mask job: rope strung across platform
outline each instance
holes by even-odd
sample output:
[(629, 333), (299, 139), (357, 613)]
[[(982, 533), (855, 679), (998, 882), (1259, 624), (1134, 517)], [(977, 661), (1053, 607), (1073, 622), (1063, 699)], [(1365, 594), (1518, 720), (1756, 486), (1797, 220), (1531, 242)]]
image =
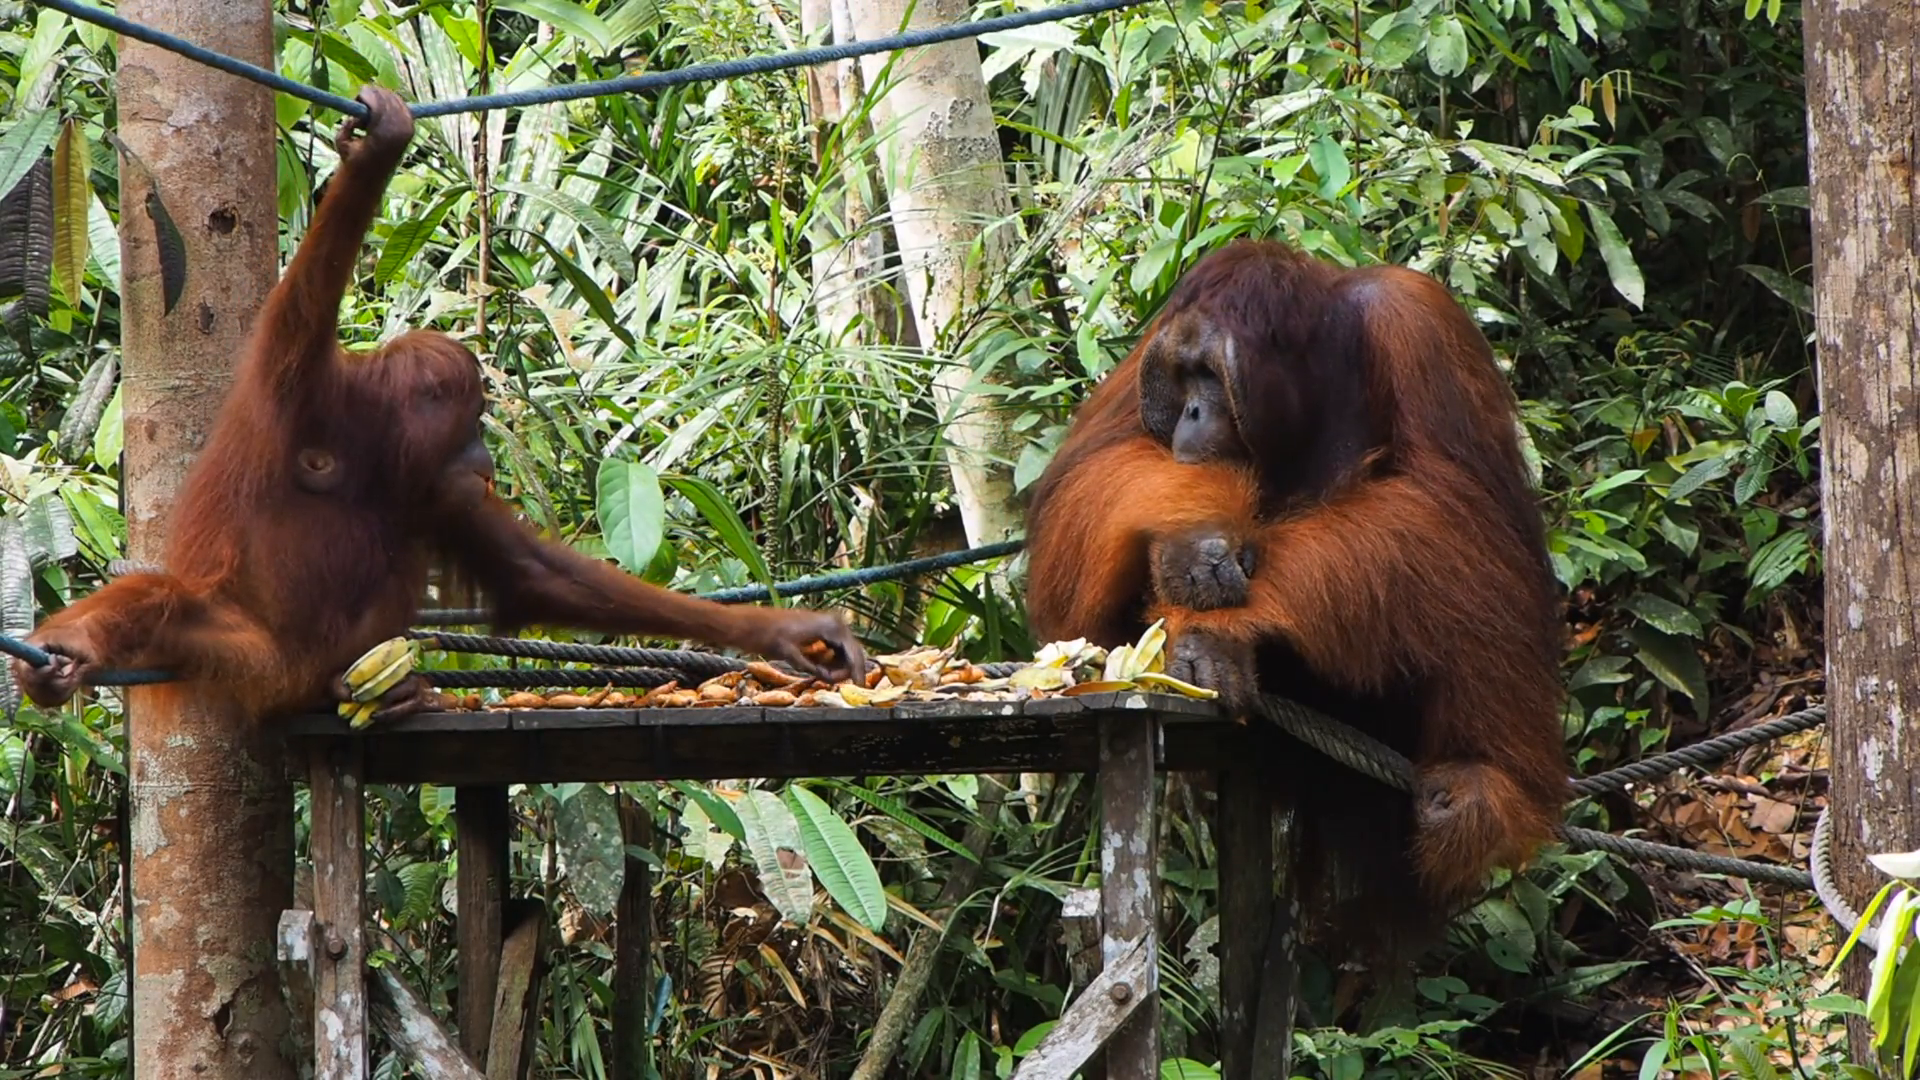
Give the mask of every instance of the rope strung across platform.
[[(694, 594), (700, 598), (726, 604), (763, 602), (773, 595), (788, 597), (807, 595), (907, 578), (1018, 552), (1024, 547), (1024, 540), (1011, 540), (876, 567), (856, 568), (821, 573), (773, 585), (752, 585), (725, 588)], [(415, 618), (415, 626), (463, 626), (488, 622), (489, 612), (480, 608), (451, 608), (421, 611)], [(478, 643), (518, 640), (464, 635), (474, 647), (448, 651), (492, 652)], [(539, 655), (543, 658), (564, 659), (564, 657), (502, 652), (497, 655)]]
[[(1395, 789), (1411, 793), (1414, 774), (1412, 763), (1396, 750), (1358, 730), (1297, 703), (1266, 695), (1261, 700), (1261, 715), (1292, 736), (1340, 764)], [(1698, 852), (1685, 848), (1629, 838), (1564, 824), (1558, 831), (1571, 847), (1581, 850), (1601, 850), (1635, 860), (1652, 861), (1696, 872), (1724, 874), (1802, 889), (1814, 889), (1815, 879), (1808, 872), (1774, 864)], [(1822, 705), (1760, 725), (1574, 782), (1577, 794), (1623, 789), (1625, 785), (1719, 756), (1764, 740), (1751, 736), (1764, 727), (1774, 735), (1811, 728), (1825, 718), (1826, 708)], [(1665, 770), (1649, 774), (1643, 767), (1666, 762)]]
[[(631, 648), (476, 635), (414, 631), (409, 636), (421, 641), (432, 639), (439, 651), (657, 668), (673, 668), (702, 679), (745, 668), (744, 662), (709, 652)], [(1012, 540), (871, 567), (855, 568), (812, 575), (773, 585), (772, 592), (782, 596), (804, 595), (910, 577), (1017, 553), (1025, 541)], [(86, 681), (93, 686), (145, 685), (172, 681), (172, 674), (162, 671), (132, 670), (93, 672)], [(44, 650), (20, 639), (0, 635), (0, 651), (40, 668), (49, 665), (54, 658)], [(769, 591), (764, 584), (718, 590), (696, 595), (721, 603), (742, 603), (767, 599)], [(481, 608), (432, 613), (434, 625), (461, 625), (486, 621), (488, 613)], [(116, 560), (109, 568), (116, 575), (143, 571), (139, 566)], [(489, 685), (466, 682), (465, 687)]]
[[(1075, 0), (1055, 7), (908, 31), (866, 41), (805, 48), (615, 78), (409, 105), (413, 117), (422, 118), (651, 91), (701, 82), (725, 80), (822, 64), (861, 56), (917, 48), (1081, 16), (1116, 11), (1141, 4), (1147, 0)], [(44, 6), (320, 106), (357, 118), (366, 118), (366, 105), (74, 0), (34, 0)]]

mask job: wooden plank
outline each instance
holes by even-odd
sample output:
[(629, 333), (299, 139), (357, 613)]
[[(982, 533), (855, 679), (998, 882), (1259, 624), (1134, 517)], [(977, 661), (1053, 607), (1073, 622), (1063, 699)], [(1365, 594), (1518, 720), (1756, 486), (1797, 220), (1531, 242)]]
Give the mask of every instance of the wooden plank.
[(1249, 749), (1239, 763), (1222, 769), (1218, 775), (1219, 945), (1221, 956), (1220, 985), (1221, 1000), (1220, 1051), (1222, 1075), (1237, 1080), (1279, 1080), (1287, 1075), (1280, 1059), (1255, 1055), (1256, 1018), (1262, 997), (1262, 971), (1266, 959), (1269, 930), (1274, 913), (1273, 802)]
[[(289, 909), (281, 913), (276, 934), (276, 952), (280, 967), (281, 988), (288, 1005), (291, 1023), (288, 1039), (295, 1075), (303, 1080), (311, 1080), (314, 1065), (313, 990), (314, 963), (320, 949), (318, 921), (310, 909)], [(300, 903), (296, 886), (296, 903)]]
[(370, 1013), (374, 1022), (395, 1050), (411, 1064), (415, 1073), (430, 1080), (485, 1080), (485, 1076), (460, 1050), (432, 1014), (430, 1008), (388, 966), (374, 969), (371, 981)]
[(1258, 1076), (1290, 1077), (1291, 1039), (1296, 1011), (1298, 980), (1297, 953), (1297, 931), (1301, 918), (1298, 895), (1275, 898), (1272, 906), (1273, 918), (1267, 934), (1267, 945), (1258, 1006), (1254, 1022), (1253, 1060), (1266, 1070)]
[[(646, 861), (629, 855), (625, 861), (625, 872), (615, 920), (611, 1076), (614, 1080), (646, 1080), (650, 1045), (647, 1029), (652, 978), (650, 963), (651, 929), (651, 867)], [(626, 845), (648, 848), (653, 842), (652, 818), (646, 807), (628, 795), (620, 796), (620, 813)]]
[(1141, 1000), (1106, 1043), (1105, 1064), (1109, 1080), (1159, 1080), (1158, 946), (1155, 920), (1157, 875), (1154, 809), (1159, 724), (1153, 713), (1111, 713), (1101, 721), (1100, 740), (1102, 951), (1106, 967), (1118, 965), (1136, 945), (1144, 954), (1144, 973), (1125, 985)]
[(502, 948), (497, 995), (486, 1069), (487, 1080), (520, 1080), (527, 1075), (537, 1037), (534, 1020), (544, 962), (546, 918), (545, 906), (535, 899), (510, 904), (511, 927)]
[(457, 787), (455, 809), (458, 860), (456, 937), (458, 942), (457, 991), (457, 1020), (461, 1047), (476, 1066), (484, 1069), (491, 1033), (503, 940), (502, 909), (508, 894), (511, 819), (507, 787), (499, 785)]
[(1151, 958), (1158, 952), (1153, 942), (1145, 938), (1127, 944), (1121, 952), (1066, 1010), (1053, 1029), (1032, 1052), (1023, 1058), (1012, 1080), (1071, 1080), (1104, 1044), (1112, 1050), (1116, 1033), (1140, 1010), (1154, 1008), (1156, 995), (1142, 989), (1154, 981)]
[(314, 865), (314, 913), (319, 925), (321, 947), (316, 958), (314, 984), (315, 1080), (366, 1080), (371, 1066), (367, 1008), (364, 881), (364, 804), (362, 786), (362, 746), (357, 740), (340, 740), (319, 748), (310, 759), (311, 809), (310, 848)]
[[(915, 775), (931, 772), (1091, 772), (1098, 767), (1098, 722), (1085, 714), (1056, 717), (933, 718), (847, 724), (827, 721), (737, 724), (720, 733), (706, 723), (613, 728), (374, 733), (365, 737), (367, 781), (383, 783), (429, 782), (450, 786), (545, 782), (804, 777), (847, 775)], [(1220, 748), (1236, 726), (1214, 718), (1167, 716), (1166, 769), (1214, 769), (1226, 756)]]
[[(1175, 695), (1124, 691), (1076, 696), (1032, 699), (912, 702), (893, 707), (819, 708), (736, 706), (705, 708), (526, 709), (418, 714), (398, 720), (381, 722), (365, 732), (368, 736), (490, 730), (512, 727), (527, 730), (555, 730), (617, 726), (731, 726), (743, 723), (804, 724), (825, 720), (847, 724), (885, 724), (917, 715), (931, 714), (969, 719), (1004, 718), (1017, 715), (1056, 718), (1080, 716), (1090, 718), (1116, 711), (1151, 711), (1167, 717), (1221, 718), (1214, 703)], [(286, 722), (289, 734), (345, 736), (353, 733), (347, 721), (333, 713), (311, 713), (292, 717)]]
[(1063, 940), (1070, 978), (1075, 986), (1085, 986), (1097, 978), (1102, 966), (1100, 905), (1101, 897), (1099, 890), (1087, 888), (1069, 889), (1063, 899), (1060, 916)]

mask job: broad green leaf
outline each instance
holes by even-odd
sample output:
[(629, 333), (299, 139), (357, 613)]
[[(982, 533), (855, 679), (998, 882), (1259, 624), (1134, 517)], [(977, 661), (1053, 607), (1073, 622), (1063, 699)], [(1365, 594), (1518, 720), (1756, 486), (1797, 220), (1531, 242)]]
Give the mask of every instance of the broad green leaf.
[(796, 820), (786, 804), (772, 792), (757, 788), (744, 792), (735, 807), (746, 835), (746, 849), (755, 864), (763, 892), (782, 918), (796, 925), (805, 926), (810, 919), (813, 900), (813, 875), (807, 860)]
[(824, 888), (841, 909), (875, 932), (884, 930), (889, 907), (877, 870), (850, 827), (817, 795), (799, 784), (789, 784), (785, 790), (786, 802), (794, 814), (809, 863)]
[(117, 290), (120, 286), (121, 263), (117, 228), (100, 198), (95, 194), (89, 200), (88, 222), (90, 254), (104, 286)]
[(20, 181), (53, 143), (60, 130), (58, 111), (53, 109), (44, 109), (18, 120), (0, 138), (0, 199), (10, 194)]
[(457, 787), (429, 784), (422, 784), (419, 792), (418, 803), (423, 816), (428, 822), (437, 826), (445, 821), (455, 808)]
[(1157, 238), (1136, 260), (1130, 272), (1130, 284), (1136, 293), (1150, 293), (1169, 263), (1177, 254), (1180, 244), (1179, 237), (1163, 235)]
[(973, 1031), (968, 1030), (962, 1036), (955, 1048), (949, 1080), (982, 1080), (982, 1064), (981, 1060), (984, 1044)]
[(714, 795), (705, 789), (687, 780), (668, 781), (668, 786), (679, 792), (693, 802), (701, 806), (709, 820), (736, 840), (744, 840), (744, 830), (737, 815), (727, 801)]
[(1666, 496), (1671, 502), (1685, 498), (1709, 483), (1725, 476), (1730, 470), (1730, 464), (1725, 457), (1715, 457), (1696, 463), (1670, 486)]
[(601, 522), (603, 536), (609, 552), (622, 567), (635, 574), (645, 571), (653, 559), (664, 536), (665, 522), (665, 505), (659, 478), (651, 466), (639, 462), (606, 460), (601, 463), (596, 476), (596, 512)]
[(455, 202), (467, 192), (463, 187), (446, 194), (422, 216), (410, 219), (395, 226), (388, 238), (374, 271), (375, 281), (382, 288), (389, 287), (403, 276), (430, 240)]
[(1016, 1041), (1012, 1049), (1015, 1057), (1022, 1057), (1033, 1052), (1046, 1037), (1058, 1024), (1058, 1020), (1049, 1020), (1037, 1024), (1022, 1034)]
[(1480, 902), (1472, 911), (1488, 934), (1486, 950), (1488, 957), (1504, 969), (1518, 973), (1526, 973), (1537, 950), (1536, 936), (1526, 915), (1510, 902), (1499, 898), (1490, 898)]
[(618, 229), (607, 217), (589, 205), (558, 189), (519, 184), (500, 184), (499, 188), (545, 204), (582, 227), (592, 240), (594, 252), (611, 266), (620, 277), (630, 282), (637, 278), (635, 261)]
[(102, 414), (101, 419), (94, 432), (92, 446), (93, 461), (102, 468), (117, 468), (121, 451), (123, 434), (122, 391), (117, 383), (113, 394)]
[(1372, 67), (1382, 70), (1400, 69), (1421, 48), (1427, 37), (1426, 28), (1412, 18), (1398, 21), (1382, 36), (1372, 43), (1364, 59)]
[(612, 914), (625, 878), (625, 842), (615, 797), (599, 784), (586, 784), (559, 804), (555, 819), (555, 834), (560, 863), (572, 893), (584, 909), (603, 918)]
[(1767, 391), (1764, 400), (1764, 413), (1769, 423), (1779, 429), (1792, 429), (1797, 427), (1799, 423), (1797, 407), (1790, 397), (1778, 390)]
[(1642, 1060), (1638, 1075), (1638, 1080), (1657, 1080), (1665, 1066), (1673, 1045), (1664, 1039), (1651, 1044)]
[(1697, 638), (1703, 635), (1703, 628), (1697, 616), (1686, 608), (1662, 597), (1645, 592), (1636, 594), (1627, 601), (1626, 607), (1646, 623), (1665, 633)]
[(1603, 261), (1607, 268), (1610, 280), (1616, 291), (1634, 308), (1644, 307), (1645, 285), (1642, 274), (1623, 235), (1608, 213), (1597, 204), (1587, 203), (1586, 208)]
[(1437, 75), (1444, 78), (1461, 74), (1468, 68), (1469, 52), (1465, 29), (1458, 16), (1447, 14), (1434, 17), (1430, 25), (1427, 53), (1429, 68)]
[(1160, 1069), (1161, 1080), (1220, 1080), (1220, 1074), (1213, 1068), (1195, 1060), (1182, 1058), (1163, 1059)]
[(720, 869), (735, 841), (733, 837), (715, 826), (699, 801), (689, 801), (681, 810), (680, 817), (687, 830), (682, 847), (688, 856), (699, 860), (715, 871)]
[(551, 258), (555, 267), (600, 320), (608, 331), (630, 347), (634, 341), (624, 322), (614, 308), (604, 288), (593, 280), (573, 259), (569, 258), (541, 235), (536, 232), (533, 237)]
[(402, 922), (412, 925), (423, 923), (434, 917), (439, 886), (443, 878), (443, 869), (440, 863), (432, 861), (420, 861), (401, 867), (397, 873), (404, 899), (397, 914)]
[(902, 801), (848, 781), (833, 781), (834, 786), (851, 794), (928, 840), (971, 862), (979, 863), (981, 859), (966, 847), (952, 839), (907, 807)]
[(1329, 136), (1322, 136), (1313, 143), (1309, 152), (1309, 157), (1319, 181), (1318, 191), (1322, 197), (1330, 200), (1336, 199), (1345, 188), (1352, 175), (1352, 170), (1344, 150), (1338, 142)]
[(1647, 469), (1628, 469), (1610, 475), (1595, 483), (1586, 490), (1584, 497), (1590, 500), (1613, 489), (1638, 480), (1646, 475)]
[(614, 43), (606, 24), (586, 7), (571, 0), (499, 0), (497, 7), (518, 12), (566, 32), (592, 46), (595, 52), (604, 54), (612, 50)]
[(1771, 292), (1803, 313), (1812, 314), (1815, 306), (1813, 290), (1809, 284), (1796, 279), (1773, 267), (1755, 264), (1741, 264), (1739, 268), (1760, 282)]
[(1625, 630), (1625, 635), (1636, 647), (1636, 659), (1663, 684), (1688, 696), (1702, 715), (1708, 707), (1708, 690), (1704, 666), (1692, 642), (1686, 639), (1665, 634), (1646, 625), (1635, 625)]
[(715, 486), (701, 478), (684, 474), (673, 473), (663, 477), (665, 483), (691, 502), (718, 536), (728, 552), (744, 563), (756, 581), (769, 586), (774, 583), (772, 573), (751, 531), (733, 508), (732, 504)]
[(1798, 530), (1791, 530), (1782, 533), (1756, 551), (1748, 567), (1748, 575), (1753, 588), (1760, 593), (1769, 592), (1783, 584), (1795, 574), (1805, 570), (1812, 560), (1812, 549), (1805, 533)]
[(84, 273), (89, 252), (89, 214), (93, 198), (90, 180), (91, 150), (81, 123), (76, 119), (64, 123), (55, 147), (52, 167), (54, 200), (53, 274), (55, 282), (70, 305), (79, 307), (84, 284)]

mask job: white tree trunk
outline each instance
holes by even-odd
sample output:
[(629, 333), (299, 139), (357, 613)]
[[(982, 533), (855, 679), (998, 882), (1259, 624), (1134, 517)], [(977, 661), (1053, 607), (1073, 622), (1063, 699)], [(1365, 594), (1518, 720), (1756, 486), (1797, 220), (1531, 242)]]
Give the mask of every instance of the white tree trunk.
[[(1011, 246), (1011, 201), (1007, 193), (989, 97), (973, 39), (860, 59), (866, 85), (877, 90), (872, 119), (878, 134), (892, 227), (898, 242), (905, 286), (922, 348), (943, 362), (931, 388), (947, 422), (947, 457), (957, 501), (970, 542), (978, 544), (1005, 539), (1020, 531), (1022, 514), (1014, 495), (1012, 465), (1017, 441), (994, 397), (970, 392), (975, 374), (953, 354), (957, 321), (978, 308), (985, 287), (1004, 271)], [(869, 40), (901, 31), (910, 4), (905, 0), (841, 0), (848, 5), (856, 40)], [(966, 0), (917, 0), (908, 27), (942, 26), (965, 18), (972, 10)]]

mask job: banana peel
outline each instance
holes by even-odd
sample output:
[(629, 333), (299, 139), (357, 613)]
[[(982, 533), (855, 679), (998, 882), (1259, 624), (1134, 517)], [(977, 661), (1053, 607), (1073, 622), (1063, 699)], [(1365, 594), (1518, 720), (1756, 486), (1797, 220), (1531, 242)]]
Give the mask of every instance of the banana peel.
[(342, 677), (349, 699), (339, 703), (338, 713), (350, 721), (350, 727), (357, 730), (370, 723), (381, 696), (399, 684), (411, 674), (419, 658), (420, 644), (404, 637), (396, 637), (382, 642), (366, 652), (351, 665)]
[[(1162, 619), (1149, 626), (1137, 641), (1103, 652), (1082, 639), (1051, 643), (1041, 649), (1032, 664), (1013, 673), (1008, 683), (1023, 689), (1059, 691), (1068, 696), (1135, 689), (1169, 692), (1201, 700), (1214, 700), (1220, 695), (1214, 690), (1195, 685), (1165, 674), (1167, 633)], [(1098, 676), (1082, 683), (1075, 679), (1075, 668), (1098, 666)]]

